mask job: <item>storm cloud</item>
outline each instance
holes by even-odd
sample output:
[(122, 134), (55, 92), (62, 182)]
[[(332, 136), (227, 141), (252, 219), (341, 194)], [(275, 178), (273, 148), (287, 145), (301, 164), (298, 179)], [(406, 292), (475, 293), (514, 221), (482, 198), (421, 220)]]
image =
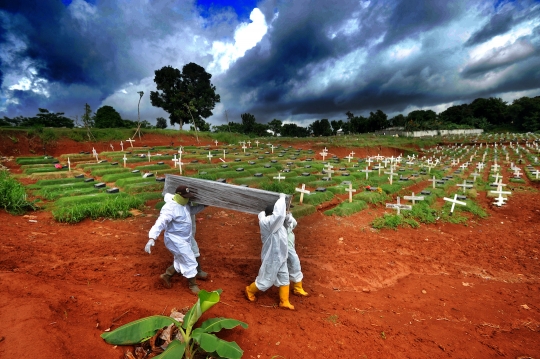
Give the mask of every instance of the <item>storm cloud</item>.
[(304, 125), (319, 118), (344, 119), (347, 111), (362, 115), (380, 109), (389, 114), (405, 113), (420, 108), (441, 110), (454, 104), (469, 102), (479, 97), (500, 97), (509, 101), (524, 94), (531, 96), (540, 95), (540, 3), (533, 1), (445, 1), (413, 2), (405, 0), (379, 1), (294, 1), (262, 0), (250, 9), (245, 1), (241, 8), (206, 6), (195, 1), (145, 0), (72, 1), (68, 6), (59, 1), (0, 1), (0, 115), (34, 115), (39, 107), (80, 117), (87, 102), (94, 111), (101, 106), (110, 105), (116, 108), (124, 118), (137, 119), (138, 91), (146, 92), (140, 104), (141, 118), (153, 123), (158, 116), (169, 117), (162, 110), (151, 106), (148, 95), (155, 87), (153, 81), (154, 71), (168, 65), (179, 68), (192, 61), (206, 68), (222, 99), (209, 119), (212, 125), (223, 124), (226, 118), (239, 123), (241, 113), (250, 112), (262, 123), (275, 118)]

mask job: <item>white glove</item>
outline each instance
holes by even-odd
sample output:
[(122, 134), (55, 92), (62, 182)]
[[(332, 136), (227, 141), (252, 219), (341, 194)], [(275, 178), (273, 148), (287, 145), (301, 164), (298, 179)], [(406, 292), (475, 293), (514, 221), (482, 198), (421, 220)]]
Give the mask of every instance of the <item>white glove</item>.
[(155, 244), (155, 240), (151, 238), (150, 238), (145, 247), (145, 252), (148, 252), (146, 253), (151, 254), (151, 246), (152, 248)]

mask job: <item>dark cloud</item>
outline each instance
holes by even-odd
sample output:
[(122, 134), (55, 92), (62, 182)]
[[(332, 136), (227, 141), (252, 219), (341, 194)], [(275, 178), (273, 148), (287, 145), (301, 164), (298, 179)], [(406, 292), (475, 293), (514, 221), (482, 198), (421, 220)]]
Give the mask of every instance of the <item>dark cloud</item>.
[(485, 25), (481, 29), (474, 33), (472, 35), (465, 43), (465, 46), (471, 46), (482, 43), (493, 38), (493, 37), (498, 35), (503, 34), (510, 30), (514, 22), (513, 16), (509, 11), (508, 13), (496, 14), (489, 18)]

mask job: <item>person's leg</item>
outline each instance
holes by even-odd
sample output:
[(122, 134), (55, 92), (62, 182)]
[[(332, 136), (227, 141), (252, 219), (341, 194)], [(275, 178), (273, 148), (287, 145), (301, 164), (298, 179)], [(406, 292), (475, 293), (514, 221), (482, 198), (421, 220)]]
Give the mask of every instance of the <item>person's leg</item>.
[(294, 310), (294, 306), (290, 303), (289, 298), (289, 287), (290, 283), (289, 279), (289, 275), (287, 267), (287, 263), (285, 260), (279, 268), (276, 278), (276, 284), (279, 288), (279, 299), (280, 297), (279, 307)]
[(292, 284), (293, 290), (293, 294), (300, 296), (308, 296), (308, 293), (303, 290), (302, 284), (303, 274), (301, 270), (300, 260), (294, 248), (288, 247), (288, 254), (287, 265), (289, 272), (289, 278)]

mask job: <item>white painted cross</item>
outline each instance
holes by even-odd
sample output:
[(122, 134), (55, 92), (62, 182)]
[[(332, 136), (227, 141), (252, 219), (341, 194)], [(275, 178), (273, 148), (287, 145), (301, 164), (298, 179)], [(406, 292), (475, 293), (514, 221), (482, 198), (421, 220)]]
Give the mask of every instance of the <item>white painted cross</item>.
[(274, 149), (275, 148), (273, 144), (271, 146), (271, 153), (273, 153)]
[[(226, 156), (226, 151), (224, 148), (223, 153), (223, 157), (225, 160)], [(225, 162), (224, 160), (223, 162)]]
[(244, 152), (244, 154), (245, 154), (247, 147), (245, 145), (245, 141), (242, 146), (242, 148)]
[(368, 178), (368, 174), (369, 172), (373, 172), (371, 169), (370, 171), (368, 166), (366, 166), (365, 170), (361, 170), (361, 172), (364, 172), (366, 176), (366, 181)]
[(277, 177), (273, 177), (273, 179), (277, 179), (278, 181), (279, 183), (281, 179), (285, 179), (287, 177), (281, 176), (281, 172), (280, 174), (279, 172)]
[(151, 160), (151, 154), (149, 150), (148, 152), (148, 162), (152, 161)]
[(133, 149), (133, 142), (134, 142), (136, 141), (130, 138), (126, 141), (129, 142), (130, 142), (131, 149), (132, 147)]
[(352, 193), (357, 191), (355, 190), (357, 189), (352, 189), (352, 183), (349, 183), (349, 188), (345, 189), (345, 191), (349, 192), (349, 203), (352, 203)]
[(432, 182), (432, 188), (436, 188), (436, 181), (437, 181), (434, 175), (432, 178), (433, 179), (427, 180), (431, 182)]
[(390, 208), (397, 209), (397, 215), (400, 215), (400, 210), (411, 210), (413, 206), (409, 205), (404, 205), (400, 203), (400, 197), (397, 197), (397, 202), (396, 204), (386, 203), (386, 208)]
[(483, 170), (484, 168), (484, 163), (482, 162), (478, 162), (476, 168), (479, 170)]
[(390, 160), (386, 158), (381, 162), (384, 164), (384, 168), (386, 168), (387, 164), (388, 166), (389, 161)]
[(473, 177), (473, 181), (475, 182), (477, 177), (478, 177), (482, 174), (475, 172), (471, 174)]
[(183, 147), (179, 147), (178, 152), (179, 156), (179, 160), (181, 160), (181, 157), (183, 153), (182, 148)]
[(124, 165), (124, 169), (126, 166), (127, 158), (125, 153), (124, 154), (123, 159)]
[(110, 146), (112, 151), (114, 151), (114, 148), (111, 142)]
[(366, 164), (367, 162), (368, 166), (371, 166), (371, 163), (374, 161), (370, 158), (372, 157), (368, 157), (366, 160)]
[(349, 155), (344, 158), (347, 158), (348, 159), (348, 163), (350, 163), (350, 160), (354, 158), (350, 153)]
[(310, 192), (309, 190), (305, 190), (305, 184), (302, 184), (302, 188), (295, 188), (295, 191), (301, 193), (299, 203), (303, 204), (303, 198), (304, 194), (309, 194)]
[(393, 170), (393, 166), (390, 166), (390, 171), (388, 172), (384, 172), (384, 173), (389, 175), (389, 182), (391, 186), (393, 181), (393, 176), (397, 176), (399, 174), (394, 173)]
[(536, 170), (531, 172), (531, 174), (535, 175), (535, 179), (538, 179), (540, 174), (540, 171), (536, 169)]
[(179, 172), (181, 176), (183, 172), (182, 173), (182, 168), (183, 162), (182, 164), (181, 159), (179, 159), (178, 162)]
[(180, 161), (176, 158), (176, 154), (175, 154), (172, 160), (174, 164), (175, 169), (177, 166), (177, 162)]
[(207, 156), (205, 156), (209, 159), (209, 163), (211, 163), (211, 159), (213, 156), (209, 150), (209, 152)]
[(500, 164), (499, 166), (496, 162), (491, 166), (491, 170), (495, 172), (498, 172), (500, 167)]
[(411, 200), (414, 206), (415, 202), (416, 201), (420, 201), (424, 200), (424, 196), (415, 196), (414, 192), (413, 191), (411, 196), (404, 196), (403, 198), (406, 200)]
[(458, 184), (455, 186), (462, 187), (462, 191), (465, 192), (467, 188), (471, 188), (474, 186), (471, 184), (467, 184), (466, 181), (465, 179), (462, 184)]
[(251, 141), (249, 140), (248, 139), (247, 143), (250, 148), (251, 146)]
[(329, 177), (330, 179), (332, 174), (333, 173), (336, 171), (332, 170), (333, 166), (329, 163), (323, 167), (325, 167), (325, 172), (327, 172)]
[(258, 149), (258, 144), (260, 143), (257, 139), (255, 142), (257, 146)]
[(324, 151), (319, 153), (322, 157), (323, 162), (324, 161), (326, 156), (327, 156), (327, 152)]
[(120, 143), (121, 149), (123, 151), (124, 151), (123, 144), (122, 140)]
[(219, 140), (215, 140), (214, 142), (217, 148), (219, 142), (217, 141)]
[(466, 206), (466, 202), (460, 201), (457, 200), (458, 194), (455, 194), (453, 199), (451, 198), (444, 197), (443, 200), (447, 201), (452, 203), (450, 213), (453, 213), (454, 209), (456, 204), (458, 204)]

